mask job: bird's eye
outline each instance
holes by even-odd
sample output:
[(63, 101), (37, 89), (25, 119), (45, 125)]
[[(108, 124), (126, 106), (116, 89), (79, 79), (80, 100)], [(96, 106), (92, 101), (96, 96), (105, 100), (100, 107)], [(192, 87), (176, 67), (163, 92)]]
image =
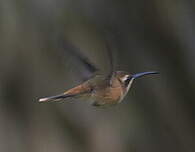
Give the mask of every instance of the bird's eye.
[(127, 78), (124, 82), (125, 86), (128, 86), (130, 81), (131, 81), (132, 77), (127, 77)]

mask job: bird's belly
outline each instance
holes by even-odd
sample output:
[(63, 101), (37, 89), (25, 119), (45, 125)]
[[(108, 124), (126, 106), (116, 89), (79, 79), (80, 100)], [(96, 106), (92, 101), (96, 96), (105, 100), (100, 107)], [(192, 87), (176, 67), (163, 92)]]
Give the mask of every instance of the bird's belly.
[(91, 97), (92, 97), (93, 103), (91, 103), (95, 106), (101, 106), (112, 105), (117, 104), (121, 101), (122, 91), (121, 93), (120, 88), (113, 88), (111, 89), (106, 89), (103, 91), (97, 91), (93, 93)]
[(118, 103), (118, 100), (112, 100), (104, 99), (97, 97), (99, 98), (95, 97), (96, 98), (92, 97), (92, 105), (95, 106), (100, 106), (113, 105)]

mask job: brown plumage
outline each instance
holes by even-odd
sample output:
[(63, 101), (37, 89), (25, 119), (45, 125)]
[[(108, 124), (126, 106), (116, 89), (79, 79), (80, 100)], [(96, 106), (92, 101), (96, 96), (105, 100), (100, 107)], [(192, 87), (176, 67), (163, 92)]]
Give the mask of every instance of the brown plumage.
[(77, 86), (73, 88), (68, 90), (62, 94), (55, 96), (43, 98), (39, 99), (40, 102), (55, 101), (64, 100), (62, 99), (70, 98), (74, 98), (83, 97), (93, 100), (92, 105), (96, 106), (111, 105), (116, 104), (121, 102), (127, 93), (131, 86), (131, 85), (135, 78), (142, 77), (140, 76), (151, 74), (157, 74), (157, 72), (145, 72), (133, 75), (128, 74), (127, 72), (121, 71), (116, 71), (110, 76), (112, 77), (105, 77), (98, 75)]
[(146, 72), (135, 74), (132, 75), (127, 72), (123, 71), (115, 71), (114, 73), (114, 67), (112, 59), (112, 52), (108, 44), (109, 43), (106, 43), (106, 47), (108, 55), (108, 61), (110, 61), (110, 70), (106, 75), (94, 75), (94, 74), (94, 73), (99, 71), (97, 67), (93, 64), (84, 56), (80, 53), (79, 49), (76, 48), (72, 45), (63, 40), (62, 42), (60, 39), (60, 46), (68, 52), (73, 56), (81, 63), (86, 67), (87, 72), (84, 72), (95, 76), (93, 76), (83, 83), (59, 95), (48, 97), (43, 98), (39, 99), (39, 102), (57, 101), (66, 99), (67, 98), (78, 98), (85, 97), (85, 101), (86, 100), (90, 99), (92, 101), (92, 105), (97, 106), (110, 105), (120, 103), (126, 95), (129, 90), (131, 86), (133, 81), (137, 78), (146, 75), (153, 74), (157, 74), (157, 72)]

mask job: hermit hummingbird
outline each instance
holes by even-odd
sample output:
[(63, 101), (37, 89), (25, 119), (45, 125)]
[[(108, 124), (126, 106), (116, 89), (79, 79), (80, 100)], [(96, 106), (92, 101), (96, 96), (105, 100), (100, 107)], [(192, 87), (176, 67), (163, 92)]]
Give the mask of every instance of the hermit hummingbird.
[[(120, 103), (124, 98), (128, 92), (131, 87), (134, 80), (143, 76), (154, 74), (158, 74), (159, 73), (155, 71), (143, 72), (135, 74), (130, 74), (129, 72), (123, 71), (113, 71), (113, 68), (112, 57), (110, 58), (110, 60), (111, 70), (108, 75), (96, 74), (95, 74), (90, 78), (82, 83), (68, 90), (61, 94), (54, 96), (40, 98), (39, 101), (40, 102), (59, 101), (70, 98), (83, 98), (87, 101), (89, 99), (94, 106), (99, 106), (112, 105)], [(88, 69), (89, 70), (94, 73), (97, 73), (98, 69), (98, 68), (93, 65), (93, 64), (89, 62), (89, 60), (80, 53), (78, 53), (78, 50), (71, 45), (69, 44), (65, 44), (67, 45), (63, 45), (64, 49), (68, 50), (81, 61), (83, 62)], [(106, 45), (109, 57), (110, 56), (111, 56), (111, 52), (110, 48)]]

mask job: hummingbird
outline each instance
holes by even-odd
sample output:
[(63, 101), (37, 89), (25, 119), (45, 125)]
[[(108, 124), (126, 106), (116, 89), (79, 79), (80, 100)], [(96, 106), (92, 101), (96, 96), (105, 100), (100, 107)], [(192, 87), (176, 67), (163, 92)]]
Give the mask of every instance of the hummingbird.
[(72, 98), (79, 98), (77, 99), (83, 98), (86, 100), (92, 100), (91, 104), (94, 106), (101, 106), (114, 105), (120, 103), (124, 98), (127, 94), (131, 87), (134, 80), (141, 77), (148, 75), (154, 74), (158, 74), (158, 72), (154, 71), (144, 72), (133, 74), (128, 73), (130, 72), (122, 71), (113, 71), (112, 53), (108, 45), (106, 45), (109, 57), (110, 57), (110, 62), (111, 70), (107, 73), (110, 73), (106, 75), (102, 74), (97, 74), (98, 68), (94, 65), (85, 57), (81, 54), (79, 52), (76, 48), (69, 44), (63, 45), (64, 50), (71, 50), (71, 53), (79, 60), (83, 63), (88, 70), (89, 71), (93, 73), (93, 76), (86, 80), (82, 83), (58, 95), (48, 97), (44, 97), (39, 99), (39, 102), (61, 101), (65, 99)]
[(84, 97), (92, 100), (92, 105), (95, 106), (99, 106), (112, 105), (120, 103), (124, 98), (128, 92), (134, 80), (140, 77), (147, 75), (153, 74), (157, 74), (159, 73), (154, 71), (148, 72), (144, 72), (135, 74), (131, 74), (127, 72), (123, 71), (115, 71), (109, 79), (109, 77), (105, 78), (105, 77), (100, 75), (96, 75), (92, 78), (77, 86), (64, 92), (64, 93), (54, 96), (42, 98), (39, 99), (39, 102), (58, 101), (68, 98), (82, 98)]

